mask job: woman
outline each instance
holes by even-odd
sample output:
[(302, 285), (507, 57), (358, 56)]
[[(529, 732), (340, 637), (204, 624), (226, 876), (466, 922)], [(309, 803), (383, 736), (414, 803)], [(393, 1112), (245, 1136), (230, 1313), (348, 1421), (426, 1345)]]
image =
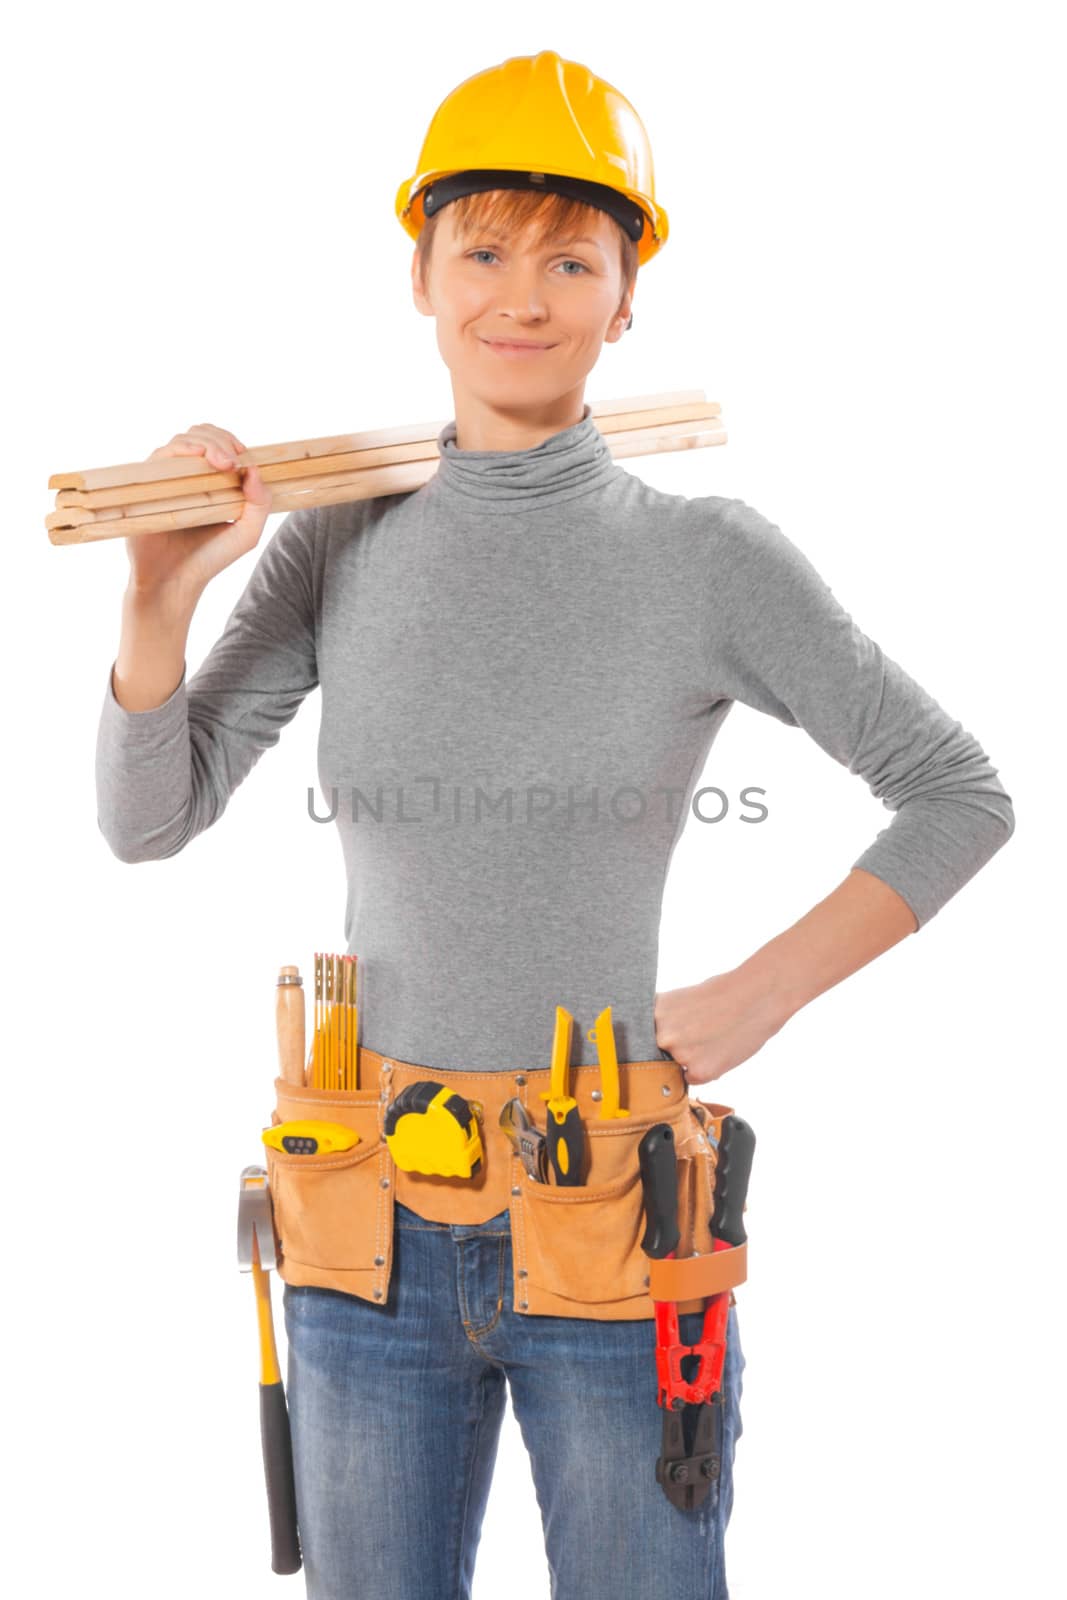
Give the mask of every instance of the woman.
[[(556, 1004), (589, 1023), (611, 1003), (620, 1061), (654, 1067), (667, 1093), (712, 1081), (753, 1055), (806, 1002), (924, 924), (1003, 844), (1014, 827), (1011, 802), (979, 744), (856, 626), (803, 555), (774, 525), (739, 499), (667, 495), (616, 464), (582, 397), (601, 348), (628, 329), (637, 272), (667, 238), (643, 128), (626, 100), (584, 68), (545, 51), (467, 79), (439, 108), (397, 213), (416, 241), (411, 283), (451, 374), (456, 416), (438, 437), (438, 471), (418, 492), (290, 513), (267, 544), (221, 636), (187, 685), (184, 654), (191, 613), (209, 578), (259, 542), (271, 498), (254, 466), (244, 469), (245, 514), (234, 524), (127, 541), (132, 569), (98, 740), (99, 826), (125, 862), (172, 856), (219, 817), (234, 790), (314, 687), (321, 686), (320, 784), (335, 810), (348, 872), (345, 936), (366, 977), (360, 1013), (366, 1052), (438, 1073), (517, 1074), (545, 1067)], [(679, 1511), (653, 1479), (663, 1419), (653, 1400), (654, 1326), (648, 1316), (525, 1315), (507, 1208), (469, 1223), (396, 1201), (392, 1280), (383, 1298), (287, 1281), (288, 1389), (305, 1571), (311, 1600), (371, 1594), (418, 1600), (468, 1596), (507, 1387), (531, 1458), (555, 1597), (727, 1596), (723, 1540), (730, 1512), (744, 1360), (733, 1306), (727, 1328), (718, 1477), (696, 1511)], [(661, 996), (654, 993), (660, 901), (668, 867), (712, 739), (735, 699), (804, 729), (895, 811), (834, 893), (733, 971)], [(194, 454), (224, 469), (246, 448), (231, 431), (204, 423), (176, 436), (153, 456)], [(575, 1068), (598, 1061), (583, 1028), (576, 1030)], [(683, 1314), (681, 1340), (696, 1342), (703, 1316)]]

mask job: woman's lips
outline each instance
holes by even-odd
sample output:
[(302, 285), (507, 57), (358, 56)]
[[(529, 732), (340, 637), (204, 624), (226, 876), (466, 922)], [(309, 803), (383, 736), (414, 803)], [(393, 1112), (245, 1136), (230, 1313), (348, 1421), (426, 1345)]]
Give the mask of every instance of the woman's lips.
[(555, 345), (525, 345), (511, 344), (487, 340), (483, 340), (487, 347), (501, 354), (522, 357), (531, 357), (544, 353)]

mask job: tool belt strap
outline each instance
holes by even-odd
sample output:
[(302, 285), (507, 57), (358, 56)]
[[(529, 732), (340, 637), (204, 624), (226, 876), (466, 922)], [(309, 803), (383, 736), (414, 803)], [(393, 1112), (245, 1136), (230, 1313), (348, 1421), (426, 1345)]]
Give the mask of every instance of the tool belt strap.
[(747, 1241), (729, 1249), (681, 1258), (649, 1259), (649, 1295), (654, 1301), (684, 1301), (714, 1295), (736, 1287), (747, 1279)]

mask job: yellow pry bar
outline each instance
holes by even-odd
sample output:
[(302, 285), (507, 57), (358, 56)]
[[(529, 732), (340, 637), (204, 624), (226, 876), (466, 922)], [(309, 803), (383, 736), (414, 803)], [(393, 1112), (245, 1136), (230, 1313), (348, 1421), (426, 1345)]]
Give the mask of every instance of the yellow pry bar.
[(630, 1111), (619, 1107), (619, 1080), (617, 1056), (611, 1016), (611, 1007), (607, 1006), (598, 1016), (593, 1030), (587, 1032), (587, 1038), (596, 1043), (600, 1070), (601, 1096), (600, 1119), (629, 1117)]

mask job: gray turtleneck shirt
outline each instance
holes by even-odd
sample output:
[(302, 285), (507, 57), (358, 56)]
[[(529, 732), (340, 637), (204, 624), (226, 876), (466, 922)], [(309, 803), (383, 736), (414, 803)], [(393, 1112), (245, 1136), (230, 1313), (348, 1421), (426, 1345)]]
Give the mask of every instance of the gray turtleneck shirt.
[(124, 863), (172, 857), (221, 817), (230, 796), (316, 687), (321, 688), (317, 814), (335, 809), (347, 874), (346, 947), (360, 958), (360, 1043), (432, 1069), (497, 1070), (548, 1066), (557, 1003), (575, 1015), (573, 1065), (597, 1061), (586, 1031), (610, 1003), (620, 1060), (660, 1059), (653, 1018), (661, 901), (668, 868), (715, 734), (736, 700), (804, 730), (894, 813), (854, 863), (897, 890), (923, 925), (983, 866), (1014, 830), (1013, 804), (978, 741), (859, 629), (800, 549), (740, 498), (679, 496), (653, 488), (615, 462), (587, 404), (581, 420), (528, 450), (459, 451), (455, 420), (439, 433), (437, 473), (418, 491), (290, 512), (268, 540), (222, 633), (197, 671), (158, 708), (132, 713), (118, 705), (109, 674), (98, 732), (96, 775), (99, 830)]

